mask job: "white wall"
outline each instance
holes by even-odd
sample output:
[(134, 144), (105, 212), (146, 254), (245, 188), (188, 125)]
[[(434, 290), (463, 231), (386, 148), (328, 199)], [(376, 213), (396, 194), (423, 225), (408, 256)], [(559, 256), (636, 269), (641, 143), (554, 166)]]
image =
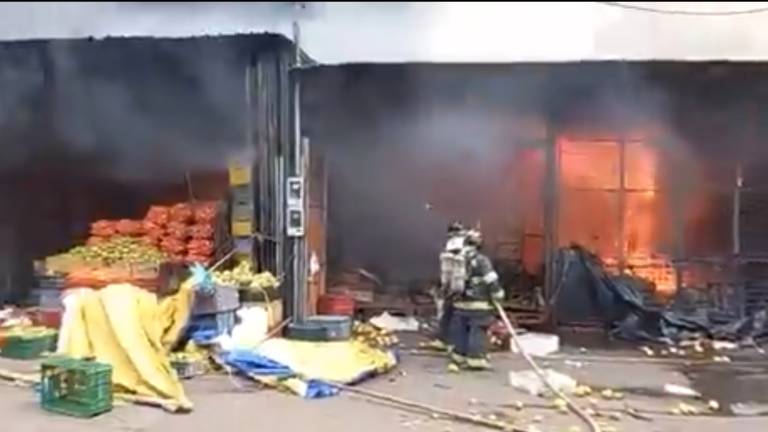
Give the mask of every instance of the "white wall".
[[(429, 61), (434, 62), (507, 62), (536, 60), (617, 59), (700, 59), (768, 60), (768, 32), (762, 31), (768, 24), (768, 13), (731, 16), (687, 16), (655, 14), (618, 8), (594, 2), (490, 3), (458, 3), (311, 3), (303, 14), (304, 47), (315, 58), (324, 63)], [(269, 31), (290, 34), (293, 9), (287, 2), (244, 3), (116, 3), (0, 3), (0, 39), (15, 39), (120, 35), (143, 35), (172, 36)], [(643, 6), (691, 11), (733, 11), (768, 6), (767, 2), (643, 2)]]

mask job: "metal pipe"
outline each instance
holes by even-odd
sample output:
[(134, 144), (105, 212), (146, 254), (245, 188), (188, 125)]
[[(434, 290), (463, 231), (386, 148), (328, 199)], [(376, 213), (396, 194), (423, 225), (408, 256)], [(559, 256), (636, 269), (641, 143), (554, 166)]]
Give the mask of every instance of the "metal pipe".
[(301, 108), (300, 110), (301, 94), (300, 70), (301, 64), (300, 33), (300, 27), (297, 19), (293, 23), (293, 32), (295, 49), (295, 53), (293, 73), (293, 80), (294, 90), (293, 94), (294, 110), (294, 148), (293, 150), (294, 174), (298, 175), (301, 168)]
[(743, 183), (742, 168), (741, 164), (738, 162), (736, 172), (736, 182), (734, 190), (733, 224), (733, 251), (734, 255), (738, 255), (741, 253), (740, 234), (740, 224), (741, 202), (741, 196)]
[(626, 191), (626, 141), (623, 136), (618, 142), (619, 150), (619, 188), (617, 200), (618, 202), (618, 249), (617, 254), (618, 270), (620, 274), (624, 274), (626, 267), (626, 237), (625, 233)]

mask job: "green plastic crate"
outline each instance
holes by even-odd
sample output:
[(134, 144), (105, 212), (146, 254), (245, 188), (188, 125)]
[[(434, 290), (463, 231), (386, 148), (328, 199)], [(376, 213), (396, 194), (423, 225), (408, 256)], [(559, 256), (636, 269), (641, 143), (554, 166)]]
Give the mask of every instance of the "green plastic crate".
[(75, 417), (86, 418), (93, 417), (111, 410), (113, 406), (112, 379), (112, 369), (110, 365), (88, 360), (83, 360), (64, 357), (54, 357), (44, 361), (41, 366), (41, 380), (40, 399), (41, 407), (48, 411)]
[(50, 332), (38, 336), (8, 335), (0, 353), (1, 357), (16, 359), (35, 359), (41, 357), (43, 353), (54, 350), (57, 340), (57, 332)]

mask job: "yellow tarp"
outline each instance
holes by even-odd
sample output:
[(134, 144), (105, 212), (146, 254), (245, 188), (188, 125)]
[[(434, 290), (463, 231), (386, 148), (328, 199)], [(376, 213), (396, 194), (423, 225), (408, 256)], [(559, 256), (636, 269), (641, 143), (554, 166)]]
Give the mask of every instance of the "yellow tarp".
[(313, 342), (274, 338), (264, 342), (257, 350), (259, 354), (285, 365), (302, 377), (332, 382), (347, 383), (352, 382), (369, 373), (374, 372), (382, 373), (396, 366), (396, 359), (392, 353), (377, 349), (356, 341), (324, 342)]
[(59, 353), (75, 357), (90, 357), (113, 366), (113, 382), (116, 391), (131, 393), (147, 397), (175, 400), (182, 409), (191, 409), (192, 405), (186, 396), (184, 390), (169, 361), (168, 352), (177, 339), (187, 320), (195, 293), (186, 282), (177, 294), (159, 302), (155, 294), (127, 284), (111, 285), (99, 291), (84, 289), (68, 294), (65, 302), (67, 306), (59, 342)]

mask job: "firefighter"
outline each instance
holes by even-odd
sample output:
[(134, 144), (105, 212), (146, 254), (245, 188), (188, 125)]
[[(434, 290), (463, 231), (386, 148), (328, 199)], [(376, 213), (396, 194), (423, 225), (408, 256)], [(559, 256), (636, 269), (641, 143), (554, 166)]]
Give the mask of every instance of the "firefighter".
[(466, 277), (464, 259), (464, 238), (466, 231), (463, 225), (459, 222), (454, 222), (448, 225), (446, 245), (440, 255), (441, 279), (438, 296), (442, 300), (437, 302), (439, 321), (436, 337), (427, 346), (438, 350), (451, 350), (450, 336), (453, 317), (453, 303), (456, 291), (461, 290), (451, 285), (456, 285), (457, 281), (463, 284)]
[(482, 237), (480, 231), (472, 230), (467, 233), (465, 240), (465, 257), (467, 268), (467, 277), (464, 291), (459, 294), (454, 303), (453, 320), (451, 328), (453, 351), (451, 355), (452, 362), (460, 367), (472, 370), (483, 370), (491, 368), (487, 353), (487, 330), (493, 320), (494, 301), (500, 301), (503, 297), (503, 291), (500, 284), (498, 275), (494, 270), (489, 258), (481, 253), (482, 243)]

